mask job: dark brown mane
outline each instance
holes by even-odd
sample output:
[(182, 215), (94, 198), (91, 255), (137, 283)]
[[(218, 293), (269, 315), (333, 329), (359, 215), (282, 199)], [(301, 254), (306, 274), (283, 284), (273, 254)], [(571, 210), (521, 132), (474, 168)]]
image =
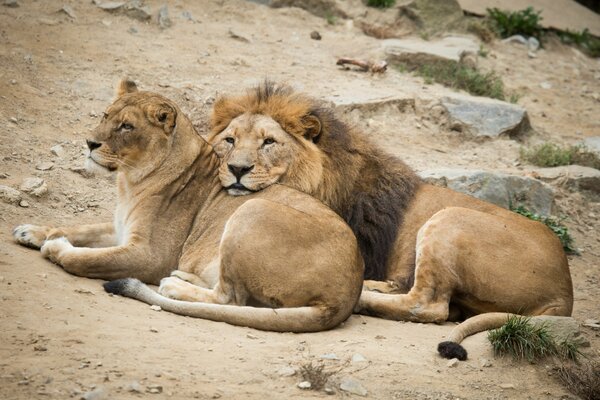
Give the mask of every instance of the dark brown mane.
[[(324, 155), (324, 171), (321, 183), (316, 192), (311, 194), (324, 202), (345, 219), (357, 237), (365, 265), (365, 279), (385, 280), (389, 258), (394, 247), (399, 227), (403, 222), (403, 216), (421, 181), (407, 165), (397, 158), (382, 151), (360, 133), (350, 128), (336, 117), (331, 109), (324, 107), (318, 102), (304, 95), (296, 93), (288, 86), (278, 85), (267, 81), (241, 96), (219, 99), (215, 104), (211, 121), (213, 134), (222, 131), (236, 117), (245, 113), (255, 113), (267, 115), (279, 123), (287, 133), (297, 136), (304, 136), (307, 129), (306, 121), (308, 116), (317, 117), (321, 124), (320, 134), (312, 138)], [(294, 182), (286, 182), (292, 186)]]

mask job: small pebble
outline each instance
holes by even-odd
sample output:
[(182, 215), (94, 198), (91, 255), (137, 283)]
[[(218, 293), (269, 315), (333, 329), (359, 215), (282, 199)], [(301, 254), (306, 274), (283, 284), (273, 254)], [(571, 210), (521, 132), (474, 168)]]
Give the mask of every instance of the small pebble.
[(319, 32), (317, 31), (312, 31), (310, 34), (311, 39), (316, 40), (321, 40), (322, 38)]
[(454, 359), (450, 359), (447, 363), (447, 367), (449, 368), (453, 368), (458, 366), (459, 362), (460, 361), (456, 358), (452, 358)]
[(150, 308), (151, 309), (155, 311), (160, 311), (163, 309), (160, 306), (156, 305), (151, 305)]
[(298, 383), (297, 387), (303, 390), (311, 389), (312, 385), (309, 381), (303, 381), (299, 383)]

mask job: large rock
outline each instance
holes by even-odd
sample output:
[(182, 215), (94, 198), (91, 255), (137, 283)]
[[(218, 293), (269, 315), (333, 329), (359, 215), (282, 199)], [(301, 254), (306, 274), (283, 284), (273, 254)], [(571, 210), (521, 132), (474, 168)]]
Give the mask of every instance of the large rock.
[(588, 167), (576, 165), (570, 165), (568, 166), (564, 166), (549, 168), (542, 168), (534, 170), (533, 173), (540, 179), (546, 182), (550, 182), (556, 184), (563, 185), (571, 189), (578, 190), (589, 190), (600, 194), (600, 170)]
[(533, 212), (543, 215), (551, 215), (554, 196), (552, 188), (548, 185), (535, 179), (527, 177), (475, 170), (449, 169), (421, 171), (419, 175), (427, 182), (465, 193), (505, 208), (523, 205)]
[(528, 116), (525, 109), (517, 105), (497, 100), (482, 97), (478, 97), (458, 95), (443, 97), (440, 101), (443, 108), (447, 111), (449, 120), (450, 128), (477, 137), (490, 137), (507, 136), (511, 138), (517, 138), (523, 135), (531, 129)]
[(24, 180), (20, 186), (20, 190), (26, 193), (29, 193), (37, 197), (40, 197), (44, 195), (48, 192), (48, 187), (44, 180), (40, 178), (36, 177), (29, 177)]
[(11, 187), (4, 185), (0, 185), (0, 200), (1, 200), (6, 203), (13, 204), (17, 204), (20, 202), (21, 198), (21, 193), (17, 190)]
[(382, 44), (387, 63), (405, 63), (411, 66), (416, 66), (428, 63), (441, 61), (458, 62), (461, 60), (461, 55), (465, 53), (477, 53), (479, 49), (479, 44), (473, 39), (469, 37), (459, 36), (447, 36), (437, 40), (426, 41), (418, 38), (394, 39), (383, 40)]
[(574, 340), (580, 336), (580, 331), (579, 324), (573, 317), (549, 316), (537, 316), (531, 318), (530, 321), (535, 327), (544, 326), (548, 332), (558, 344), (566, 340)]

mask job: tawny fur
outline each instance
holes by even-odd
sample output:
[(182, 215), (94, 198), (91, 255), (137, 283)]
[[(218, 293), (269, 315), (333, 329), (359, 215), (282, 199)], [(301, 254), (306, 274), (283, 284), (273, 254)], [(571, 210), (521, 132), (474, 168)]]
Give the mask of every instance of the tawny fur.
[[(218, 178), (219, 159), (210, 146), (197, 133), (190, 122), (173, 102), (157, 94), (137, 91), (135, 84), (124, 80), (119, 86), (117, 99), (109, 108), (88, 142), (91, 161), (106, 169), (117, 171), (118, 201), (114, 223), (57, 228), (28, 225), (18, 226), (14, 232), (15, 241), (31, 247), (41, 247), (42, 254), (71, 273), (86, 277), (117, 280), (104, 286), (109, 291), (155, 304), (173, 312), (267, 330), (304, 332), (331, 329), (350, 315), (361, 291), (363, 264), (355, 237), (341, 218), (319, 201), (303, 193), (281, 185), (274, 185), (252, 196), (234, 197), (225, 194)], [(139, 282), (161, 283), (158, 294)]]
[[(567, 260), (559, 240), (546, 226), (494, 205), (448, 189), (425, 184), (402, 161), (379, 150), (362, 133), (348, 127), (317, 102), (284, 86), (277, 86), (267, 82), (241, 96), (223, 98), (216, 102), (212, 119), (213, 126), (209, 139), (223, 158), (220, 177), (225, 187), (237, 179), (228, 172), (227, 164), (240, 163), (253, 168), (238, 181), (250, 190), (260, 190), (272, 182), (279, 182), (310, 193), (326, 203), (348, 222), (356, 235), (365, 261), (365, 278), (391, 281), (399, 294), (364, 292), (357, 308), (361, 312), (386, 318), (424, 322), (438, 322), (492, 312), (507, 312), (531, 315), (571, 315), (573, 301), (572, 286)], [(366, 282), (366, 286), (383, 288), (386, 283)], [(301, 131), (305, 120), (312, 120), (308, 131)], [(267, 137), (275, 138), (276, 144), (264, 145)], [(306, 182), (311, 182), (311, 172), (316, 172), (312, 176), (312, 185), (307, 191)], [(253, 177), (253, 170), (262, 172)]]

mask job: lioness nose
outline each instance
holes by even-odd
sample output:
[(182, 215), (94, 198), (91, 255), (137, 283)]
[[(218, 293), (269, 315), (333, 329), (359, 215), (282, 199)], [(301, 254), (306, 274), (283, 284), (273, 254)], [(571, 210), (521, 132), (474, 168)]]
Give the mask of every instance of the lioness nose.
[(101, 143), (98, 143), (90, 140), (86, 140), (87, 145), (90, 151), (92, 151), (97, 148), (99, 148), (101, 145)]
[(248, 166), (240, 166), (229, 164), (228, 163), (228, 168), (231, 173), (239, 180), (244, 175), (251, 171), (254, 167), (254, 165)]

